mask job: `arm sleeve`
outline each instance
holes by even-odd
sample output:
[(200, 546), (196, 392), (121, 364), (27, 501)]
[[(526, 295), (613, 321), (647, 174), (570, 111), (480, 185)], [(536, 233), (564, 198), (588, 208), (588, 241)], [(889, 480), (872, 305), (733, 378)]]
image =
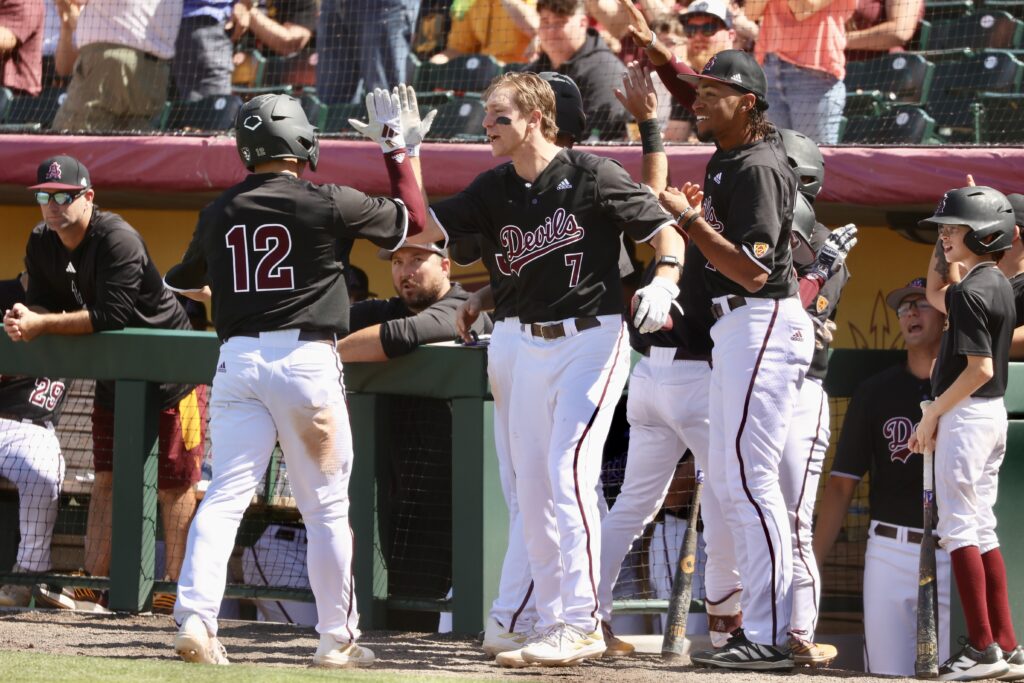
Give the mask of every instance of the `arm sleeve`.
[[(492, 222), (487, 208), (486, 191), (484, 176), (480, 176), (465, 189), (454, 196), (431, 205), (430, 210), (436, 222), (451, 240), (477, 235), (490, 227)], [(492, 194), (492, 201), (497, 201), (497, 197)]]
[(948, 307), (949, 317), (956, 321), (955, 329), (953, 337), (953, 347), (957, 354), (992, 357), (992, 340), (987, 325), (987, 313), (984, 305), (976, 296), (959, 288), (955, 290), (951, 287)]
[(755, 166), (742, 171), (734, 181), (734, 188), (749, 190), (733, 192), (724, 233), (727, 238), (742, 249), (751, 260), (770, 273), (774, 267), (777, 246), (782, 232), (782, 201), (787, 190), (781, 175), (773, 169), (765, 166)]
[(164, 278), (165, 285), (170, 289), (178, 292), (199, 290), (208, 283), (206, 258), (202, 246), (202, 236), (206, 211), (204, 210), (200, 217), (190, 243), (180, 263), (169, 269)]
[(41, 267), (42, 255), (36, 240), (30, 237), (26, 249), (25, 265), (29, 278), (29, 284), (26, 294), (25, 304), (30, 307), (37, 306), (51, 312), (58, 312), (60, 308), (58, 304), (59, 298), (56, 292), (52, 289), (50, 279), (43, 274), (43, 268)]
[(863, 390), (858, 390), (848, 406), (831, 471), (857, 478), (863, 478), (870, 468), (872, 426), (868, 409), (871, 401)]
[(652, 238), (659, 230), (673, 223), (672, 217), (662, 208), (656, 198), (644, 187), (633, 180), (619, 163), (610, 159), (601, 159), (597, 169), (597, 181), (601, 204), (615, 225), (637, 242), (645, 242)]
[(93, 328), (96, 332), (123, 329), (131, 319), (140, 289), (144, 268), (149, 258), (139, 236), (126, 230), (119, 230), (109, 234), (104, 248), (97, 253), (96, 293), (93, 306), (88, 309)]
[(393, 251), (404, 241), (408, 226), (408, 216), (405, 206), (400, 201), (383, 197), (371, 197), (350, 187), (333, 185), (325, 187), (331, 196), (337, 218), (336, 231), (338, 237), (351, 239), (358, 238), (366, 238), (379, 247)]
[(381, 341), (384, 352), (390, 358), (400, 356), (411, 352), (419, 345), (443, 341), (450, 341), (456, 337), (455, 312), (460, 300), (451, 298), (441, 300), (414, 316), (389, 321), (381, 325)]
[(678, 78), (679, 75), (695, 75), (695, 71), (677, 57), (674, 59), (654, 69), (673, 98), (674, 102), (691, 111), (696, 95), (696, 89)]

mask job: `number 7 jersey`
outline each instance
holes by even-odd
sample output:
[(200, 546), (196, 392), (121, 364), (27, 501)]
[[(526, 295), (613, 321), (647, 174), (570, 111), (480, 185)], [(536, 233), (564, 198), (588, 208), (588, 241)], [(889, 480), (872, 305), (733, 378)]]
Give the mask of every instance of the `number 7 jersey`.
[(168, 287), (177, 291), (197, 290), (208, 284), (212, 291), (212, 320), (221, 340), (237, 335), (285, 329), (317, 330), (344, 336), (348, 331), (349, 304), (343, 271), (355, 238), (366, 238), (381, 248), (394, 249), (404, 241), (407, 225), (406, 209), (400, 201), (387, 198), (372, 198), (352, 188), (334, 185), (318, 185), (287, 174), (253, 174), (225, 192), (201, 212), (193, 238), (180, 264), (170, 269), (164, 278)]

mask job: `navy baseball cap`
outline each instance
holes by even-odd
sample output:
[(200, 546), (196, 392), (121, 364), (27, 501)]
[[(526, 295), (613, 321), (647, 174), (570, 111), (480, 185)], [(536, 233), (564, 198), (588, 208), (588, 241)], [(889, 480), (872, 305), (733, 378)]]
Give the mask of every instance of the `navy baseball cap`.
[(886, 304), (894, 310), (897, 310), (902, 301), (909, 296), (914, 295), (926, 296), (926, 278), (920, 277), (912, 280), (905, 286), (889, 293), (886, 297)]
[(91, 187), (91, 181), (86, 167), (79, 161), (71, 156), (59, 155), (44, 160), (37, 169), (37, 184), (29, 187), (30, 190), (80, 190)]
[(1015, 193), (1006, 195), (1013, 209), (1016, 225), (1024, 227), (1024, 194)]
[(582, 96), (579, 88), (573, 79), (566, 75), (548, 71), (537, 74), (540, 78), (548, 82), (555, 94), (556, 114), (556, 123), (559, 133), (565, 133), (572, 136), (575, 142), (585, 138), (587, 118), (584, 109)]
[(699, 75), (678, 75), (680, 79), (696, 88), (701, 80), (709, 80), (723, 83), (743, 92), (755, 94), (763, 107), (767, 108), (766, 94), (767, 86), (766, 77), (763, 70), (752, 54), (744, 50), (722, 50), (710, 58)]

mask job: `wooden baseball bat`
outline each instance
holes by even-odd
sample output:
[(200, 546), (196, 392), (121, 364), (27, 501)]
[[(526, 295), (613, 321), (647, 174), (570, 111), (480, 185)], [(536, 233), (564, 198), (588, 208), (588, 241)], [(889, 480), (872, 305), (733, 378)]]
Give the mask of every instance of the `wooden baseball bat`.
[[(923, 449), (923, 486), (922, 493), (923, 515), (923, 535), (920, 547), (915, 674), (917, 678), (927, 679), (936, 678), (938, 674), (937, 587), (936, 578), (936, 541), (933, 533), (935, 525), (935, 508), (933, 464), (933, 452), (929, 449)], [(921, 403), (922, 411), (932, 402), (926, 401)]]
[(704, 476), (702, 471), (698, 469), (695, 476), (695, 483), (687, 527), (679, 553), (676, 572), (674, 576), (661, 653), (664, 660), (672, 661), (682, 657), (685, 644), (686, 625), (691, 602), (693, 577), (696, 568), (697, 526)]

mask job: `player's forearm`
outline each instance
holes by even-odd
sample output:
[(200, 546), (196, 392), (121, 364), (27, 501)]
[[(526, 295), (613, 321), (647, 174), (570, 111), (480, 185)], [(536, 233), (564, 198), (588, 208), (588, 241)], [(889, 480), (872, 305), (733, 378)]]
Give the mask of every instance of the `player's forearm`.
[(201, 290), (186, 290), (180, 292), (182, 295), (192, 300), (202, 303), (209, 303), (212, 298), (212, 292), (209, 286), (204, 286)]
[(383, 155), (389, 178), (392, 195), (402, 200), (406, 208), (408, 219), (406, 237), (413, 237), (423, 232), (427, 221), (426, 205), (423, 193), (412, 166), (419, 157), (409, 157), (404, 148)]
[(508, 16), (519, 31), (532, 38), (537, 32), (539, 25), (539, 16), (535, 8), (522, 0), (502, 0), (502, 4)]
[(311, 32), (308, 28), (292, 24), (280, 24), (267, 16), (260, 10), (255, 8), (250, 11), (249, 29), (258, 40), (275, 53), (283, 55), (292, 54), (301, 50), (308, 44), (312, 36)]
[(425, 188), (419, 156), (408, 158), (410, 168), (425, 210), (424, 226), (421, 232), (407, 240), (410, 244), (423, 244), (443, 241), (447, 247), (448, 236), (438, 224), (429, 210), (429, 201)]
[(820, 499), (818, 514), (815, 522), (813, 540), (813, 549), (814, 555), (819, 565), (823, 564), (834, 544), (841, 529), (851, 501), (859, 480), (851, 478), (838, 476), (830, 476)]
[(67, 336), (91, 334), (94, 330), (89, 311), (84, 310), (68, 313), (50, 313), (40, 315), (37, 324), (38, 334), (69, 335)]
[(860, 30), (854, 30), (847, 33), (846, 49), (851, 50), (887, 50), (893, 47), (901, 47), (913, 36), (913, 30), (909, 36), (904, 38), (896, 21), (886, 21), (881, 24)]
[(379, 362), (389, 360), (383, 349), (380, 335), (381, 331), (381, 325), (373, 325), (352, 333), (338, 342), (337, 349), (343, 363), (358, 362)]
[(994, 375), (993, 360), (989, 357), (967, 355), (967, 367), (960, 373), (955, 381), (940, 395), (935, 398), (929, 409), (937, 417), (944, 415), (987, 383)]
[[(655, 253), (655, 260), (657, 261), (666, 256), (675, 257), (681, 265), (684, 261), (685, 247), (685, 242), (682, 236), (672, 227), (667, 227), (660, 230), (649, 242)], [(674, 283), (679, 283), (680, 269), (672, 265), (662, 265), (656, 267), (655, 276), (666, 279)]]
[(493, 290), (490, 284), (488, 284), (475, 292), (470, 296), (474, 297), (481, 311), (492, 311), (496, 306), (493, 294)]
[(813, 275), (799, 278), (799, 297), (804, 308), (806, 308), (817, 296), (825, 282), (819, 276)]
[(753, 294), (761, 290), (767, 281), (769, 275), (756, 264), (737, 246), (717, 233), (703, 218), (697, 218), (688, 230), (688, 234), (711, 264), (723, 275)]
[(938, 311), (946, 314), (945, 293), (949, 285), (959, 281), (959, 274), (958, 269), (952, 267), (946, 260), (942, 247), (941, 238), (937, 243), (930, 260), (927, 276), (926, 287), (926, 300)]

